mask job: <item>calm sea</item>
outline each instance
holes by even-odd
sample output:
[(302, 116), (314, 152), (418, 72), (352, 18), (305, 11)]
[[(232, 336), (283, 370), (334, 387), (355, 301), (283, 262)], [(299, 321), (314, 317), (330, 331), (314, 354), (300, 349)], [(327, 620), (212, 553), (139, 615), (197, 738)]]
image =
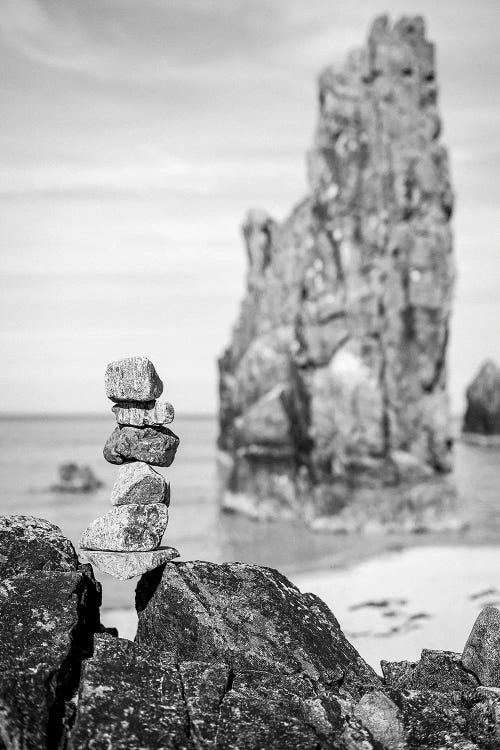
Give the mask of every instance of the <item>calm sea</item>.
[[(460, 493), (462, 510), (470, 520), (470, 526), (464, 533), (448, 535), (333, 536), (326, 534), (313, 534), (297, 523), (260, 523), (232, 514), (220, 513), (217, 504), (217, 482), (215, 458), (216, 419), (180, 416), (174, 425), (181, 442), (175, 463), (165, 473), (171, 481), (170, 523), (163, 542), (178, 548), (183, 559), (234, 560), (270, 565), (290, 574), (320, 568), (343, 566), (362, 558), (413, 545), (460, 544), (495, 544), (500, 542), (500, 448), (488, 449), (457, 443), (455, 461), (455, 479)], [(102, 459), (102, 448), (114, 425), (113, 417), (5, 417), (0, 420), (0, 514), (31, 514), (53, 521), (75, 544), (84, 526), (109, 508), (109, 494), (118, 469)], [(59, 464), (70, 461), (88, 464), (105, 483), (104, 488), (90, 495), (60, 494), (47, 489), (56, 481)], [(95, 571), (104, 588), (105, 607), (131, 607), (135, 582), (119, 582)]]

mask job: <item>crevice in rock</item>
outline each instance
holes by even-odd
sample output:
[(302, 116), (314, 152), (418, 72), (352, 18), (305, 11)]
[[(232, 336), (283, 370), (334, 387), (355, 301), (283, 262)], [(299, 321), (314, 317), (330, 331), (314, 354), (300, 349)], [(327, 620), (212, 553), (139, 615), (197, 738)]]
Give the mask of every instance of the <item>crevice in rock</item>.
[(184, 683), (180, 666), (181, 665), (177, 662), (175, 666), (179, 679), (180, 690), (182, 699), (184, 703), (186, 712), (186, 725), (185, 732), (187, 738), (192, 738), (193, 734), (193, 725), (186, 695)]
[(82, 571), (84, 575), (70, 596), (78, 596), (77, 613), (77, 620), (70, 634), (70, 649), (60, 668), (52, 673), (47, 680), (47, 703), (49, 715), (47, 727), (47, 747), (51, 750), (56, 747), (62, 750), (66, 747), (69, 734), (74, 724), (76, 712), (67, 710), (68, 705), (74, 700), (77, 694), (80, 682), (82, 664), (84, 660), (93, 657), (93, 637), (95, 632), (99, 632), (104, 629), (100, 623), (99, 610), (101, 602), (101, 587), (87, 571)]

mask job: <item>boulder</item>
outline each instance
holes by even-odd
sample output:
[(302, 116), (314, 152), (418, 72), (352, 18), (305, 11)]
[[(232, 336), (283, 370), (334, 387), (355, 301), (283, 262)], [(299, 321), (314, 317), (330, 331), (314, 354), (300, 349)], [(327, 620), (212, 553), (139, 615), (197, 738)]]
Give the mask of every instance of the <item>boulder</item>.
[(147, 357), (135, 356), (112, 362), (107, 366), (105, 376), (105, 386), (106, 396), (111, 400), (117, 402), (125, 401), (148, 402), (153, 401), (163, 393), (163, 384), (157, 373), (153, 364)]
[(160, 426), (168, 424), (172, 422), (174, 418), (174, 407), (167, 401), (139, 403), (141, 402), (122, 402), (112, 407), (112, 410), (115, 415), (118, 424), (128, 425), (140, 427), (149, 426)]
[(467, 389), (466, 393), (467, 405), (463, 425), (463, 432), (485, 436), (500, 436), (500, 369), (493, 361), (486, 361), (482, 366), (474, 379)]
[(100, 587), (94, 579), (90, 566), (80, 566), (70, 542), (64, 538), (58, 528), (41, 519), (19, 516), (1, 518), (2, 559), (0, 589), (0, 737), (6, 750), (28, 750), (57, 747), (65, 733), (65, 716), (78, 680), (81, 661), (91, 655), (93, 633), (102, 629), (99, 621)]
[[(365, 45), (349, 55), (343, 65), (325, 69), (319, 80), (319, 112), (315, 140), (308, 157), (309, 192), (281, 224), (262, 211), (251, 211), (244, 222), (243, 235), (248, 260), (247, 289), (230, 343), (219, 360), (220, 396), (221, 505), (260, 519), (297, 516), (314, 529), (341, 531), (410, 531), (453, 529), (461, 525), (454, 492), (442, 477), (452, 469), (452, 434), (447, 393), (446, 357), (454, 278), (450, 217), (453, 204), (446, 149), (441, 143), (433, 46), (427, 39), (423, 19), (406, 17), (393, 24), (384, 16), (374, 22)], [(423, 494), (429, 511), (422, 514), (419, 499)], [(405, 497), (402, 513), (397, 506), (401, 497)]]
[(364, 695), (354, 708), (354, 714), (368, 730), (373, 738), (386, 750), (402, 750), (406, 747), (405, 732), (398, 707), (386, 694), (378, 689)]
[(109, 462), (115, 464), (121, 464), (133, 461), (141, 461), (152, 465), (166, 467), (171, 465), (174, 459), (179, 442), (179, 438), (167, 428), (157, 427), (148, 427), (140, 428), (129, 426), (117, 426), (107, 441), (103, 451), (104, 458)]
[(129, 504), (117, 506), (104, 515), (92, 521), (83, 532), (79, 542), (79, 547), (88, 550), (117, 551), (122, 552), (149, 551), (155, 550), (160, 544), (168, 523), (168, 510), (164, 504), (156, 503), (149, 504)]
[(500, 688), (500, 610), (495, 607), (485, 607), (477, 617), (462, 654), (462, 665), (477, 677), (481, 685)]
[(0, 516), (0, 580), (23, 573), (32, 573), (36, 571), (52, 572), (75, 572), (78, 568), (78, 558), (71, 542), (65, 537), (57, 526), (45, 520), (31, 516), (17, 515)]
[(85, 662), (80, 682), (75, 720), (70, 738), (68, 750), (86, 750), (90, 748), (112, 748), (116, 750), (135, 750), (141, 748), (169, 748), (181, 750), (195, 750), (190, 735), (189, 719), (178, 670), (175, 665), (157, 655), (152, 654), (129, 641), (102, 635), (95, 638), (93, 658)]
[(135, 462), (121, 466), (111, 493), (111, 503), (116, 506), (127, 504), (139, 504), (162, 503), (168, 506), (170, 502), (170, 483), (150, 466), (143, 462)]
[(239, 563), (218, 564), (198, 561), (170, 564), (142, 576), (135, 593), (139, 621), (136, 641), (159, 653), (170, 652), (174, 661), (196, 660), (213, 663), (226, 663), (235, 671), (256, 670), (281, 674), (301, 674), (314, 682), (321, 682), (337, 688), (341, 684), (344, 689), (358, 695), (368, 688), (380, 685), (379, 679), (345, 638), (334, 616), (322, 601), (310, 594), (303, 594), (277, 571), (267, 568)]

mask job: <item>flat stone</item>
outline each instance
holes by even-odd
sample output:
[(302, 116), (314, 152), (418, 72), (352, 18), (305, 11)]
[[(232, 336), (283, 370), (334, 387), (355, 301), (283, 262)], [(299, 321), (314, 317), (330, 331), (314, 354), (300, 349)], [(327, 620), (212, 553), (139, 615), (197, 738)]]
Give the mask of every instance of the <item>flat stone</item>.
[(129, 425), (138, 427), (149, 426), (162, 426), (170, 423), (175, 419), (174, 407), (170, 403), (166, 401), (142, 403), (131, 401), (117, 404), (111, 408), (115, 416), (118, 424)]
[(164, 503), (168, 506), (170, 501), (170, 484), (164, 477), (147, 464), (143, 462), (135, 462), (121, 466), (118, 476), (111, 493), (111, 505)]
[(108, 439), (103, 451), (104, 458), (109, 462), (115, 464), (121, 464), (133, 461), (139, 461), (158, 466), (170, 466), (174, 459), (179, 442), (179, 438), (167, 428), (157, 427), (147, 427), (141, 428), (129, 426), (118, 426), (113, 432)]
[(159, 397), (163, 391), (163, 384), (157, 373), (153, 364), (147, 357), (135, 356), (111, 362), (107, 367), (105, 375), (105, 386), (106, 396), (113, 401), (131, 401), (148, 402)]
[(168, 510), (164, 504), (152, 503), (147, 505), (135, 504), (120, 505), (113, 508), (107, 513), (91, 522), (82, 535), (79, 542), (79, 548), (87, 550), (132, 552), (137, 551), (151, 551), (158, 548), (168, 523)]
[(500, 610), (494, 607), (485, 607), (478, 616), (467, 641), (462, 656), (462, 665), (476, 676), (481, 684), (490, 687), (500, 687)]
[(126, 580), (141, 575), (162, 565), (178, 557), (180, 553), (173, 547), (162, 547), (153, 551), (117, 552), (90, 550), (83, 549), (80, 556), (102, 571), (120, 580)]

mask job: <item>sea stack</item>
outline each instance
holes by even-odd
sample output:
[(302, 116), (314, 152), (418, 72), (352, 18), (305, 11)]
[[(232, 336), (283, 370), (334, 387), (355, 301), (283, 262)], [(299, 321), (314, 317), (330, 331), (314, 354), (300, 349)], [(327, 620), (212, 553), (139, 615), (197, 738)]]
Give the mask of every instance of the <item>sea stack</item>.
[(107, 397), (115, 403), (112, 409), (118, 425), (106, 442), (103, 453), (108, 462), (120, 465), (119, 473), (111, 494), (112, 508), (104, 515), (96, 519), (83, 531), (79, 544), (82, 555), (90, 562), (103, 571), (122, 580), (140, 575), (179, 556), (178, 551), (171, 547), (159, 546), (168, 523), (168, 508), (170, 501), (170, 483), (153, 466), (168, 467), (173, 462), (180, 439), (166, 425), (174, 420), (174, 409), (170, 403), (155, 401), (163, 393), (163, 385), (152, 362), (146, 357), (136, 356), (109, 363), (105, 376), (105, 389)]
[(446, 147), (442, 143), (434, 46), (427, 38), (422, 17), (404, 17), (392, 24), (384, 15), (373, 22), (366, 44), (349, 55), (344, 65), (327, 68), (319, 78), (317, 131), (308, 158), (309, 191), (281, 224), (263, 211), (250, 211), (242, 227), (248, 260), (247, 290), (230, 343), (220, 360), (220, 463), (223, 507), (259, 518), (300, 517), (314, 529), (337, 531), (435, 531), (460, 527), (453, 485), (444, 477), (451, 469), (453, 437), (449, 415), (447, 385), (447, 350), (454, 275), (453, 245), (450, 224), (453, 202)]

